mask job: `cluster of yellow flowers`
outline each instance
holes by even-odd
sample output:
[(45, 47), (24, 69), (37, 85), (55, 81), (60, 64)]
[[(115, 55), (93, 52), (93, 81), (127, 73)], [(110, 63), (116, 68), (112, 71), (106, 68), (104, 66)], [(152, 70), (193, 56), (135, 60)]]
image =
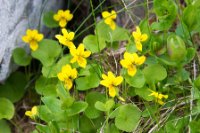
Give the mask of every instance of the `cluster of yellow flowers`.
[[(74, 32), (68, 32), (65, 28), (68, 22), (72, 20), (73, 16), (74, 15), (70, 13), (70, 10), (59, 10), (53, 17), (55, 21), (57, 21), (60, 27), (62, 28), (61, 31), (62, 34), (59, 34), (55, 35), (55, 38), (58, 39), (59, 43), (65, 46), (67, 46), (70, 51), (70, 53), (72, 57), (70, 61), (72, 64), (76, 62), (80, 67), (85, 68), (87, 64), (87, 62), (86, 58), (87, 58), (91, 55), (91, 51), (84, 50), (84, 44), (81, 43), (76, 49), (76, 47), (73, 42), (73, 41), (75, 34)], [(122, 101), (126, 101), (121, 97), (119, 95), (119, 90), (118, 86), (123, 82), (123, 77), (121, 76), (116, 76), (110, 71), (109, 70), (106, 76), (106, 74), (102, 74), (102, 79), (100, 82), (100, 84), (108, 88), (109, 95), (114, 98), (116, 96)], [(132, 53), (126, 52), (124, 54), (124, 60), (123, 58), (120, 62), (121, 66), (126, 69), (129, 75), (133, 77), (136, 73), (137, 71), (137, 67), (141, 65), (145, 62), (146, 58), (144, 55), (140, 56), (136, 53)], [(58, 79), (62, 82), (63, 82), (66, 89), (69, 90), (73, 87), (73, 81), (77, 78), (78, 74), (78, 72), (76, 68), (72, 68), (71, 64), (66, 64), (66, 65), (62, 67), (62, 69), (57, 75)], [(29, 43), (30, 47), (33, 51), (37, 50), (39, 46), (38, 43), (43, 39), (43, 35), (41, 34), (36, 30), (32, 30), (28, 29), (25, 36), (22, 37), (22, 39), (25, 43)], [(148, 38), (147, 34), (142, 34), (140, 29), (137, 25), (136, 27), (136, 31), (132, 32), (132, 34), (137, 50), (141, 52), (142, 50), (142, 42), (146, 41)], [(113, 10), (110, 12), (106, 11), (102, 12), (102, 16), (104, 20), (105, 24), (107, 24), (112, 30), (116, 30), (116, 25), (115, 20), (117, 17), (117, 13)], [(164, 98), (166, 99), (169, 97), (166, 95), (160, 94), (157, 92), (151, 90), (152, 93), (148, 96), (154, 96), (159, 104), (163, 105), (165, 103), (161, 100)], [(26, 115), (32, 118), (37, 115), (37, 108), (38, 107), (34, 106), (31, 111), (26, 111), (25, 115)]]

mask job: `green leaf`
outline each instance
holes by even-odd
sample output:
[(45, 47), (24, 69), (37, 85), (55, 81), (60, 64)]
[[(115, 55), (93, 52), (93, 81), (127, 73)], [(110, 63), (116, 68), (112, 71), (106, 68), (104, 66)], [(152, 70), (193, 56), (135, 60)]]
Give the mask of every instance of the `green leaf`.
[(126, 104), (128, 105), (124, 105), (120, 106), (119, 111), (115, 119), (115, 126), (119, 129), (127, 132), (131, 132), (134, 131), (139, 123), (140, 118), (141, 116), (141, 112), (138, 108), (138, 107), (133, 104)]
[(101, 111), (106, 112), (107, 110), (105, 104), (103, 102), (97, 101), (95, 104), (95, 108)]
[(105, 21), (102, 21), (98, 23), (96, 27), (96, 30), (94, 31), (98, 32), (95, 34), (98, 35), (99, 38), (103, 38), (104, 39), (108, 42), (112, 42), (119, 41), (128, 40), (129, 38), (129, 34), (128, 30), (125, 29), (117, 26), (115, 30), (112, 30), (108, 25), (103, 22)]
[(74, 98), (70, 96), (70, 94), (68, 90), (67, 91), (65, 87), (64, 89), (64, 86), (60, 81), (58, 85), (57, 83), (57, 93), (59, 97), (62, 102), (61, 108), (64, 109), (68, 108), (73, 104), (75, 99)]
[(200, 133), (200, 128), (199, 130), (200, 125), (200, 121), (199, 120), (197, 121), (194, 120), (189, 123), (190, 130), (191, 128), (191, 133)]
[(167, 72), (165, 68), (159, 64), (152, 64), (154, 65), (149, 65), (145, 68), (144, 68), (143, 72), (146, 80), (148, 83), (154, 83), (160, 81), (161, 81), (167, 77)]
[(97, 53), (104, 49), (106, 46), (105, 40), (102, 38), (98, 38), (97, 36), (93, 35), (89, 35), (87, 36), (83, 39), (83, 43), (86, 49), (91, 51), (93, 53)]
[(135, 89), (135, 93), (142, 98), (148, 101), (152, 101), (153, 99), (153, 97), (148, 95), (152, 94), (151, 93), (147, 87), (142, 87), (144, 88), (137, 88)]
[(197, 75), (199, 76), (195, 79), (194, 83), (197, 88), (200, 89), (200, 75)]
[(197, 7), (193, 5), (190, 5), (186, 7), (183, 12), (183, 20), (184, 24), (188, 25), (187, 26), (189, 31), (195, 30), (199, 28), (200, 28), (200, 14), (199, 16), (200, 11)]
[(26, 78), (24, 74), (20, 72), (14, 72), (14, 73), (10, 75), (10, 76), (5, 83), (5, 84), (0, 86), (0, 97), (4, 97), (7, 98), (13, 102), (17, 102), (18, 101), (24, 96), (26, 83), (27, 83)]
[(156, 30), (168, 30), (172, 25), (176, 18), (177, 12), (177, 8), (178, 10), (176, 3), (175, 4), (174, 0), (154, 0), (153, 3), (153, 7), (157, 17), (159, 21), (160, 22), (156, 22), (152, 23), (151, 27)]
[(0, 108), (1, 106), (0, 111), (0, 119), (4, 118), (9, 120), (13, 118), (12, 117), (14, 116), (15, 109), (13, 104), (9, 99), (5, 98), (2, 98), (1, 96), (0, 101)]
[(194, 48), (190, 47), (192, 48), (187, 48), (187, 51), (185, 64), (186, 64), (192, 61), (195, 56), (196, 52), (195, 48)]
[(42, 69), (42, 73), (44, 77), (50, 78), (57, 77), (57, 75), (61, 70), (63, 66), (70, 63), (71, 55), (65, 55), (67, 56), (63, 56), (56, 64), (49, 66), (43, 66)]
[[(88, 71), (89, 72), (88, 75), (83, 76), (85, 77), (80, 77), (75, 80), (76, 84), (76, 89), (81, 91), (85, 91), (89, 89), (98, 87), (100, 82), (99, 73), (99, 66), (95, 64), (90, 64), (90, 67), (89, 64), (86, 68)], [(92, 83), (91, 81), (92, 78)]]
[(88, 106), (88, 104), (87, 103), (82, 101), (77, 101), (79, 102), (74, 102), (72, 106), (66, 110), (66, 112), (68, 116), (72, 116), (80, 113), (84, 111)]
[(139, 70), (138, 69), (136, 75), (132, 76), (128, 75), (127, 71), (124, 78), (125, 78), (125, 79), (128, 84), (134, 87), (139, 88), (143, 87), (145, 83), (145, 79), (143, 73)]
[(101, 114), (101, 112), (95, 108), (95, 104), (97, 101), (104, 102), (105, 102), (105, 95), (101, 93), (97, 92), (91, 92), (87, 94), (85, 99), (88, 104), (88, 106), (86, 110), (85, 109), (85, 114), (88, 118), (93, 119), (99, 117)]
[(84, 115), (80, 117), (80, 132), (83, 133), (95, 133), (96, 132), (95, 128), (93, 124), (94, 124), (91, 120)]
[(37, 106), (38, 110), (38, 115), (40, 119), (46, 122), (48, 122), (54, 119), (55, 116), (54, 115), (48, 108), (46, 105), (39, 105), (41, 106)]
[(60, 133), (59, 127), (56, 121), (50, 121), (48, 124), (49, 128), (51, 133)]
[(58, 79), (56, 78), (46, 78), (42, 76), (36, 81), (36, 83), (35, 88), (37, 93), (41, 95), (48, 96), (55, 96), (57, 95), (56, 90), (56, 85), (58, 81)]
[(41, 63), (45, 66), (50, 66), (55, 62), (56, 58), (60, 55), (62, 50), (60, 45), (59, 45), (57, 41), (52, 40), (48, 39), (44, 39), (39, 43), (39, 47), (36, 51), (32, 51), (32, 56), (37, 59), (41, 61)]
[(54, 28), (59, 27), (59, 25), (57, 21), (55, 21), (53, 17), (55, 13), (53, 11), (49, 11), (49, 12), (44, 13), (42, 18), (44, 25), (48, 27), (49, 28)]
[(11, 129), (8, 123), (4, 120), (0, 120), (0, 133), (11, 133)]
[(15, 48), (13, 51), (13, 56), (12, 54), (15, 63), (18, 65), (22, 66), (26, 66), (30, 64), (32, 57), (26, 53), (26, 51), (22, 48)]
[(63, 111), (61, 108), (61, 101), (55, 97), (53, 96), (46, 96), (41, 98), (42, 101), (52, 113), (59, 113)]

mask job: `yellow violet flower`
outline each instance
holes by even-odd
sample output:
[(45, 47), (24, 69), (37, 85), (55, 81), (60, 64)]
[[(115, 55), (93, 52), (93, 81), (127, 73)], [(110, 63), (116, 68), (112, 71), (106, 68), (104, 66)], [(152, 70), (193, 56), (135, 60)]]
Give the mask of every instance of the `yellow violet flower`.
[(117, 13), (113, 10), (112, 9), (111, 13), (107, 11), (102, 12), (102, 15), (104, 19), (104, 22), (108, 25), (109, 25), (112, 30), (115, 30), (116, 26), (116, 24), (114, 20), (116, 19), (117, 15)]
[(58, 10), (57, 14), (56, 14), (53, 16), (54, 20), (59, 22), (60, 27), (62, 27), (62, 28), (66, 26), (68, 22), (72, 20), (73, 16), (74, 15), (70, 13), (70, 10), (64, 10), (66, 11), (60, 10)]
[(117, 86), (121, 84), (123, 80), (123, 77), (121, 76), (115, 77), (115, 75), (110, 71), (108, 71), (108, 76), (104, 74), (102, 74), (103, 81), (102, 79), (100, 82), (100, 84), (108, 88), (109, 90), (109, 95), (112, 97), (114, 97), (119, 94), (116, 93), (118, 93), (117, 88)]
[(69, 91), (72, 87), (73, 85), (73, 81), (76, 77), (77, 79), (77, 72), (76, 68), (72, 69), (72, 67), (68, 64), (64, 66), (63, 65), (61, 72), (57, 75), (59, 80), (63, 82), (64, 82), (65, 89), (66, 87)]
[(142, 34), (139, 27), (137, 25), (136, 30), (135, 32), (132, 32), (132, 35), (134, 38), (135, 43), (137, 50), (142, 51), (142, 43), (140, 42), (143, 42), (147, 40), (148, 38), (147, 34)]
[(137, 66), (141, 65), (145, 62), (146, 58), (145, 56), (140, 56), (140, 57), (136, 54), (138, 53), (133, 53), (133, 54), (126, 52), (124, 54), (124, 59), (120, 61), (120, 63), (122, 66), (123, 67), (127, 69), (128, 70), (128, 74), (131, 76), (134, 76), (136, 74), (137, 70), (136, 66)]
[(29, 29), (26, 31), (26, 35), (23, 36), (22, 39), (24, 42), (30, 44), (30, 48), (34, 51), (38, 49), (38, 42), (40, 42), (43, 38), (44, 37), (43, 34), (38, 33), (38, 31), (34, 29), (34, 30)]
[(164, 103), (162, 100), (163, 98), (167, 99), (168, 97), (168, 95), (164, 95), (155, 91), (151, 90), (150, 89), (151, 93), (149, 96), (154, 96), (155, 97), (155, 101), (161, 105), (165, 104)]
[(26, 110), (25, 115), (30, 117), (30, 118), (34, 119), (35, 115), (36, 116), (38, 112), (37, 109), (38, 111), (37, 106), (33, 106), (31, 110), (32, 111), (27, 111)]
[(73, 57), (70, 62), (73, 63), (77, 62), (78, 63), (80, 67), (85, 68), (87, 63), (87, 62), (86, 58), (90, 56), (91, 55), (91, 51), (84, 51), (84, 45), (81, 43), (78, 47), (77, 49), (73, 47), (73, 48), (70, 49), (70, 53)]
[(59, 35), (59, 34), (55, 36), (59, 41), (59, 43), (60, 43), (66, 46), (70, 49), (70, 48), (75, 47), (73, 42), (72, 42), (74, 38), (75, 33), (73, 32), (69, 32), (64, 28), (61, 30), (63, 35)]

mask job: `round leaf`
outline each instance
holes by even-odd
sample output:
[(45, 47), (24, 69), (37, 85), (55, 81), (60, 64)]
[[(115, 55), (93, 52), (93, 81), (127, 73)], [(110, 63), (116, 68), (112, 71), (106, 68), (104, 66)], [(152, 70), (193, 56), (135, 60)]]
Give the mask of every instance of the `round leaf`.
[(17, 48), (13, 50), (13, 56), (14, 62), (18, 65), (22, 66), (26, 66), (30, 64), (31, 60), (31, 56), (29, 56), (23, 48)]
[(59, 25), (57, 21), (55, 21), (53, 17), (55, 13), (53, 11), (49, 11), (49, 12), (44, 13), (43, 18), (42, 17), (43, 22), (45, 25), (46, 26), (50, 28), (54, 28), (59, 27)]
[(39, 47), (36, 51), (32, 51), (32, 56), (37, 59), (41, 61), (41, 62), (44, 66), (48, 66), (52, 65), (55, 61), (55, 60), (60, 54), (62, 50), (60, 45), (59, 45), (57, 41), (52, 40), (48, 39), (44, 39), (39, 43)]
[(18, 101), (24, 96), (26, 83), (26, 78), (24, 74), (20, 72), (16, 72), (12, 74), (11, 75), (7, 80), (4, 85), (1, 85), (0, 88), (0, 97), (4, 97), (7, 98), (13, 102), (17, 102)]
[(166, 69), (162, 66), (158, 64), (152, 64), (154, 65), (150, 65), (146, 67), (143, 71), (145, 78), (148, 83), (151, 83), (161, 81), (167, 77), (167, 73)]
[(13, 118), (12, 117), (14, 116), (14, 109), (15, 111), (13, 103), (9, 100), (5, 98), (0, 98), (0, 108), (1, 106), (0, 111), (0, 119), (4, 118), (9, 120)]
[(145, 79), (143, 73), (139, 70), (137, 70), (137, 72), (135, 76), (133, 76), (133, 77), (128, 75), (128, 73), (125, 74), (125, 79), (128, 84), (134, 87), (139, 88), (143, 87), (145, 83)]
[(101, 112), (95, 108), (95, 103), (98, 101), (104, 102), (105, 100), (105, 95), (101, 93), (97, 92), (92, 92), (90, 94), (89, 92), (86, 96), (86, 99), (85, 99), (88, 104), (88, 106), (86, 110), (85, 109), (85, 114), (88, 118), (93, 119), (99, 117), (101, 114)]
[(66, 112), (68, 116), (72, 116), (78, 114), (82, 112), (87, 108), (88, 104), (87, 103), (82, 101), (77, 101), (79, 102), (74, 102), (72, 106), (66, 110)]
[(0, 120), (0, 133), (11, 133), (11, 129), (7, 122), (4, 120)]
[(101, 50), (105, 48), (106, 44), (104, 39), (100, 38), (96, 38), (98, 37), (94, 35), (90, 35), (86, 36), (83, 40), (83, 44), (85, 45), (86, 49), (90, 50), (92, 53), (96, 53), (101, 51)]
[(119, 129), (127, 132), (131, 132), (135, 130), (139, 122), (141, 116), (141, 112), (135, 105), (131, 104), (126, 104), (128, 105), (122, 105), (119, 109), (119, 111), (115, 119), (115, 126)]

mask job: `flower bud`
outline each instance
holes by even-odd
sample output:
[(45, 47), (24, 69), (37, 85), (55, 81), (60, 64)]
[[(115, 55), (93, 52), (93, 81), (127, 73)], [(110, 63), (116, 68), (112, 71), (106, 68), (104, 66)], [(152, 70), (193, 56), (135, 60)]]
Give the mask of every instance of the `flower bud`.
[(185, 58), (186, 54), (186, 49), (184, 41), (178, 36), (176, 35), (170, 35), (167, 39), (167, 51), (169, 56), (172, 61), (181, 61)]

